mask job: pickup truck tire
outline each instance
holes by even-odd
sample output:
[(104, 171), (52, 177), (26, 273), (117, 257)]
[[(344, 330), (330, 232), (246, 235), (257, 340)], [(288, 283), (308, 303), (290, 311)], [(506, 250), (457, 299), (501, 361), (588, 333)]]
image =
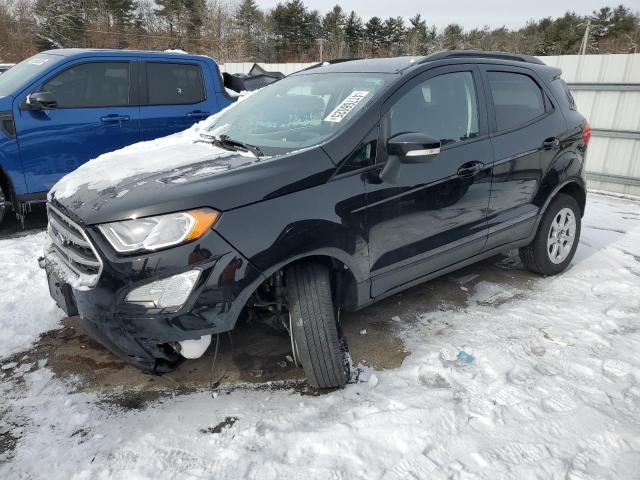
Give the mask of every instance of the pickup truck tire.
[(287, 293), (289, 305), (292, 341), (295, 356), (302, 365), (309, 385), (319, 388), (333, 388), (345, 385), (349, 377), (349, 363), (346, 357), (346, 345), (337, 322), (336, 310), (332, 298), (329, 269), (324, 265), (317, 263), (302, 263), (290, 267), (286, 272)]
[(0, 225), (1, 227), (7, 208), (7, 198), (8, 198), (4, 191), (4, 187), (0, 184)]
[(552, 200), (540, 221), (536, 235), (531, 244), (519, 250), (521, 260), (525, 267), (533, 272), (548, 276), (557, 274), (566, 269), (573, 257), (578, 245), (581, 228), (581, 213), (578, 203), (572, 196), (565, 194), (559, 194)]

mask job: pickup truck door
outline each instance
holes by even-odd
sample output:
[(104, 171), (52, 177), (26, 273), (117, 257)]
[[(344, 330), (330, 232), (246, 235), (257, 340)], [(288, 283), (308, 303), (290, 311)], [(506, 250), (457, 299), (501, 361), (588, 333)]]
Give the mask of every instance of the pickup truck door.
[(207, 66), (203, 63), (191, 60), (183, 61), (172, 59), (163, 60), (154, 58), (142, 62), (142, 76), (143, 94), (141, 110), (141, 140), (148, 140), (172, 134), (183, 130), (215, 113), (220, 109)]
[[(19, 147), (27, 186), (28, 193), (46, 192), (64, 175), (74, 170), (82, 164), (104, 153), (116, 150), (139, 141), (139, 107), (135, 105), (133, 82), (135, 66), (135, 58), (118, 57), (113, 58), (85, 59), (63, 65), (36, 82), (14, 100), (13, 110)], [(36, 111), (26, 109), (24, 103), (27, 94), (46, 90), (52, 93), (57, 102), (57, 109)]]

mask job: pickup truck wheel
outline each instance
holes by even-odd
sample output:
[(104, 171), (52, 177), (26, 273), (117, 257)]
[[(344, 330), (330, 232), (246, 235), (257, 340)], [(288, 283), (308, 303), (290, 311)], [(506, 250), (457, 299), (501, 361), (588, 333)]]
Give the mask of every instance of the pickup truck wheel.
[(530, 271), (544, 275), (554, 275), (565, 270), (574, 256), (579, 240), (581, 229), (581, 213), (577, 202), (571, 195), (561, 194), (552, 200), (539, 224), (537, 233), (531, 244), (519, 250), (521, 260)]
[(347, 359), (346, 345), (337, 321), (336, 311), (332, 299), (329, 270), (326, 266), (316, 263), (306, 263), (293, 266), (286, 271), (287, 292), (291, 324), (292, 346), (296, 360), (302, 364), (307, 380), (312, 386), (320, 388), (331, 388), (345, 385), (349, 377), (349, 363)]
[(6, 211), (7, 205), (7, 196), (6, 196), (3, 188), (1, 184), (0, 186), (0, 225), (2, 225), (2, 222)]

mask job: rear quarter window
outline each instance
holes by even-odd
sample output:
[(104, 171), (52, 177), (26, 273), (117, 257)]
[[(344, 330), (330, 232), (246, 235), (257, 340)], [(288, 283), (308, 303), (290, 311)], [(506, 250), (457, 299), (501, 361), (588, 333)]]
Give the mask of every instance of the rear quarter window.
[(553, 92), (556, 97), (564, 106), (573, 110), (576, 110), (576, 106), (574, 98), (571, 93), (567, 84), (563, 79), (558, 77), (551, 82), (551, 87)]

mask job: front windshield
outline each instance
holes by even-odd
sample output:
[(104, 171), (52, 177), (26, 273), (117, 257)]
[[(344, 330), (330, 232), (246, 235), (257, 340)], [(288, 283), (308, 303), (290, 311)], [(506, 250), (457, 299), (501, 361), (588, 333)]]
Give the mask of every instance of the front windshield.
[(205, 128), (206, 134), (218, 137), (226, 135), (229, 139), (258, 147), (267, 155), (280, 154), (312, 146), (321, 143), (343, 129), (352, 122), (356, 115), (368, 105), (391, 79), (392, 74), (330, 73), (291, 76), (277, 82), (252, 95), (218, 116), (214, 117)]
[(38, 74), (64, 58), (58, 55), (38, 54), (25, 60), (8, 70), (0, 76), (0, 97), (4, 97), (10, 95), (15, 94), (17, 90), (27, 83)]

